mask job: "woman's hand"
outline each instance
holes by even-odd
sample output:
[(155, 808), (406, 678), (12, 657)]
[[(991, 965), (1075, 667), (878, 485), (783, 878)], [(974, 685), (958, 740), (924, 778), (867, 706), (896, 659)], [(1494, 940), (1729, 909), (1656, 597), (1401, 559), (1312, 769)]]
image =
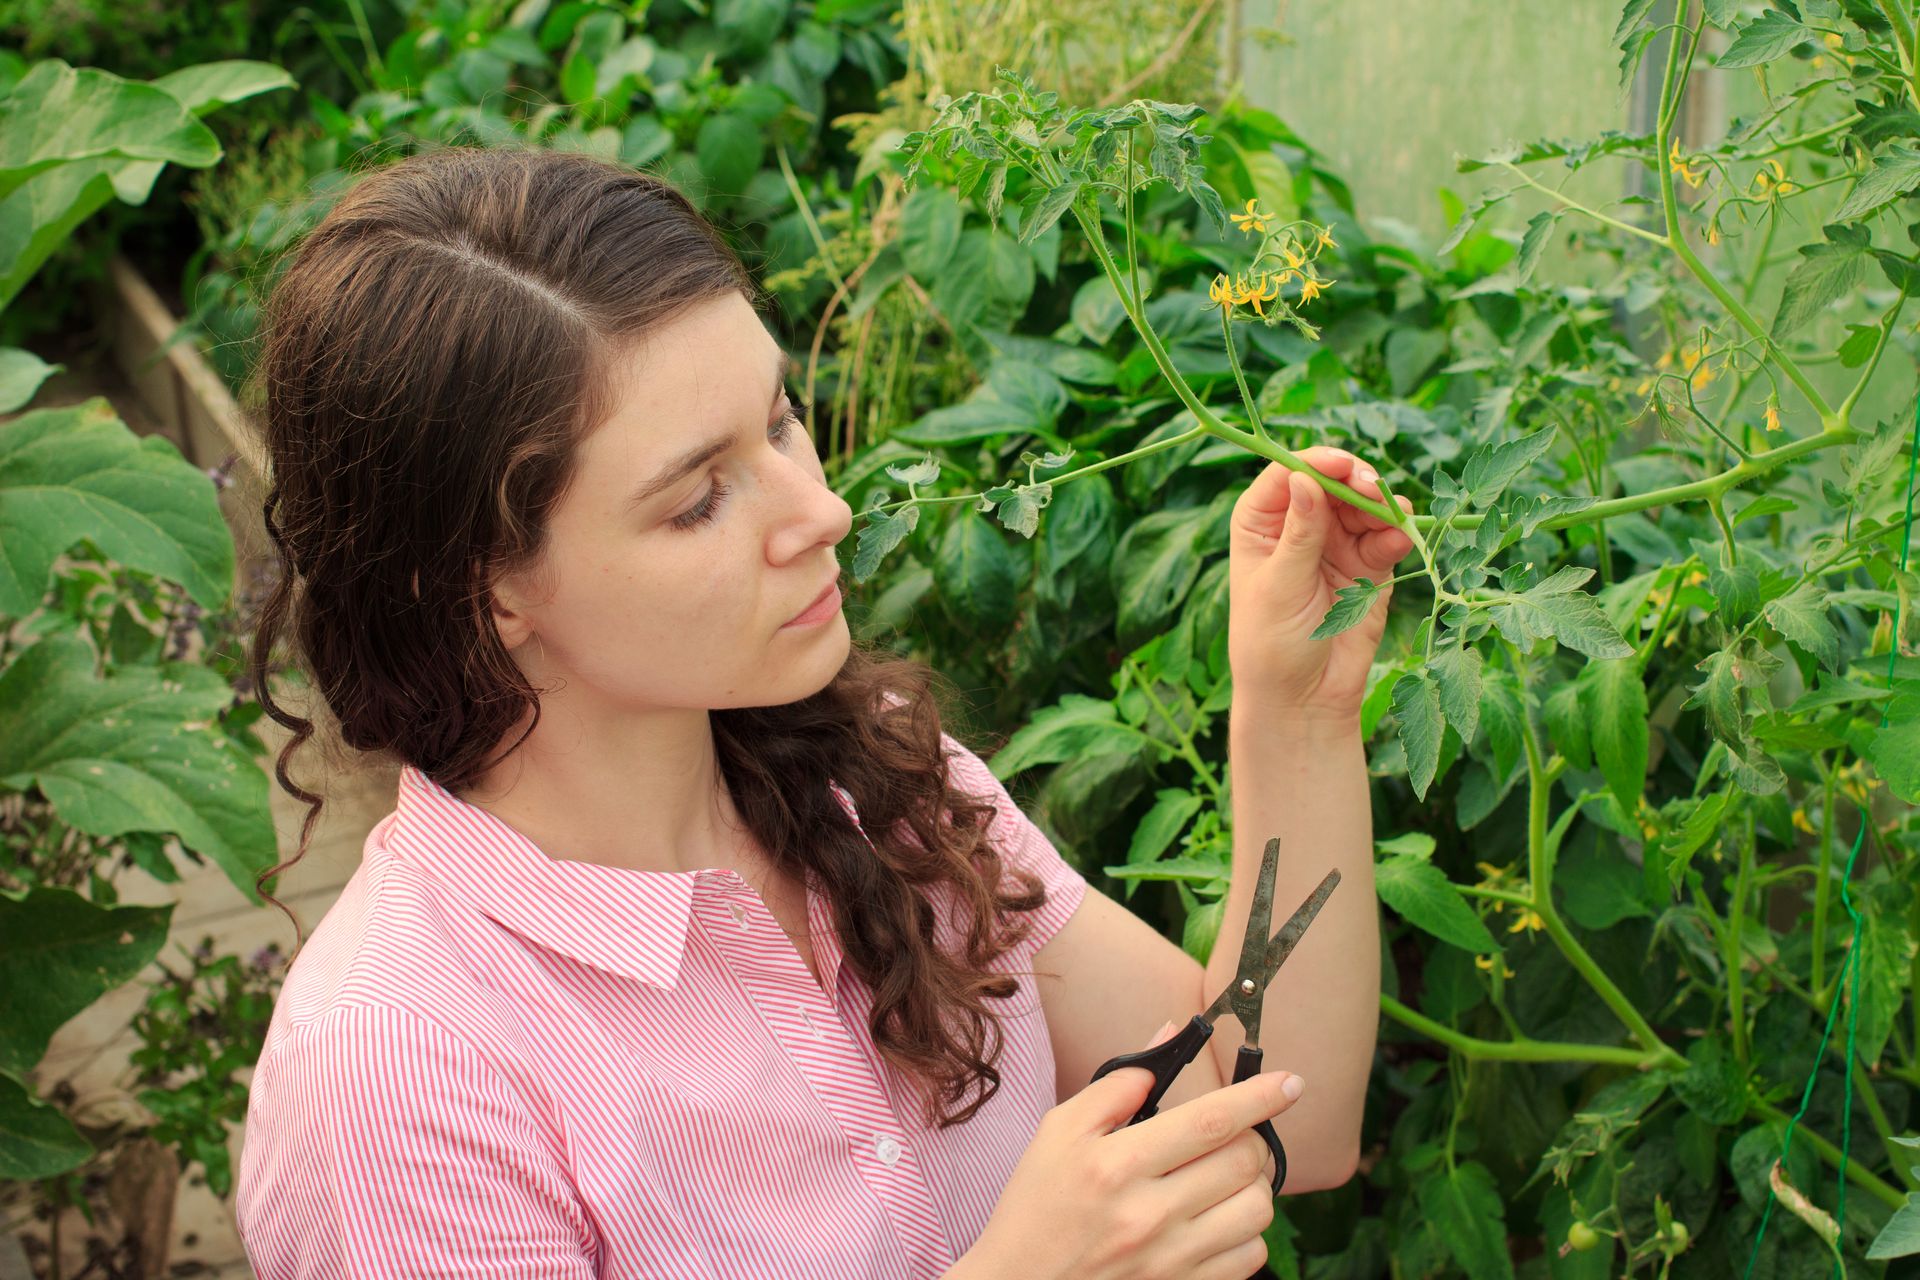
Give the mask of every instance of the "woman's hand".
[[(1336, 591), (1362, 577), (1383, 584), (1414, 545), (1408, 534), (1330, 494), (1312, 479), (1276, 462), (1267, 466), (1235, 503), (1231, 522), (1229, 655), (1236, 700), (1253, 698), (1263, 710), (1278, 710), (1332, 725), (1356, 723), (1369, 669), (1383, 633), (1392, 589), (1381, 590), (1361, 624), (1328, 639), (1308, 640), (1334, 602)], [(1375, 471), (1347, 450), (1316, 445), (1298, 455), (1315, 470), (1383, 502)], [(1411, 512), (1411, 502), (1400, 496), (1398, 505)]]
[[(1127, 1066), (1097, 1080), (1044, 1114), (1028, 1148), (1010, 1176), (980, 1237), (942, 1280), (1155, 1280), (1246, 1280), (1269, 1260), (1263, 1233), (1274, 1218), (1273, 1159), (1252, 1126), (1291, 1107), (1287, 1071), (1267, 1070), (1158, 1113), (1135, 1126), (1126, 1123), (1144, 1104), (1155, 1077), (1145, 1068)], [(1147, 1048), (1175, 1034), (1181, 1024), (1168, 1022)]]

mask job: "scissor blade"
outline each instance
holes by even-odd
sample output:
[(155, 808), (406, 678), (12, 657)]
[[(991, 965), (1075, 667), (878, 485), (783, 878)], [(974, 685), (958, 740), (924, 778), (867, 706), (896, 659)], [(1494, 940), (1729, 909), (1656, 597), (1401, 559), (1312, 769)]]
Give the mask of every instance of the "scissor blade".
[[(1257, 1046), (1261, 1010), (1267, 985), (1290, 954), (1342, 878), (1337, 867), (1330, 872), (1292, 915), (1278, 933), (1265, 943), (1260, 960), (1250, 969), (1244, 965), (1201, 1016), (1211, 1023), (1231, 1010), (1242, 1024), (1247, 1044)], [(1250, 978), (1256, 988), (1248, 993), (1241, 985)], [(1259, 945), (1250, 927), (1248, 943)], [(1269, 843), (1268, 852), (1272, 853), (1278, 839)]]
[(1331, 870), (1273, 938), (1266, 949), (1262, 985), (1271, 980), (1288, 957), (1340, 881), (1341, 874), (1338, 868)]
[(1230, 1011), (1243, 1018), (1247, 1014), (1246, 1000), (1259, 998), (1256, 990), (1250, 997), (1242, 990), (1248, 981), (1258, 982), (1258, 974), (1264, 970), (1266, 937), (1271, 918), (1280, 839), (1276, 836), (1267, 841), (1255, 883), (1254, 898), (1249, 910), (1247, 927), (1242, 940), (1240, 959), (1236, 972), (1225, 990), (1202, 1012), (1201, 1017), (1211, 1023)]

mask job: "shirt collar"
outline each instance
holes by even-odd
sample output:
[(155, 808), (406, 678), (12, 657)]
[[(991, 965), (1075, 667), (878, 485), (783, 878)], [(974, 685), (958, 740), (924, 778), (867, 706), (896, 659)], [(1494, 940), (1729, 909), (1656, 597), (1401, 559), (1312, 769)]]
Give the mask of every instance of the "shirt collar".
[[(682, 872), (644, 871), (551, 857), (506, 822), (450, 793), (413, 765), (402, 765), (394, 820), (386, 836), (386, 849), (488, 917), (546, 948), (602, 969), (667, 991), (674, 988), (685, 951), (695, 894), (753, 889), (734, 871), (713, 868)], [(808, 871), (809, 913), (816, 939), (831, 920), (816, 875)], [(835, 784), (833, 792), (858, 825), (851, 799)]]

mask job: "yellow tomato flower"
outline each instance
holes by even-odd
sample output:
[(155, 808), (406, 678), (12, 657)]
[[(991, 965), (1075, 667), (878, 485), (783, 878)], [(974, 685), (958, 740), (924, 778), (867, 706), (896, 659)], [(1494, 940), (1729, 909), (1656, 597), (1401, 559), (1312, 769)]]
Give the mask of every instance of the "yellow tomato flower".
[(1804, 807), (1795, 807), (1791, 813), (1792, 824), (1796, 828), (1809, 834), (1818, 834), (1817, 829), (1812, 825)]
[(1245, 213), (1230, 214), (1230, 218), (1243, 230), (1251, 234), (1264, 234), (1267, 229), (1267, 223), (1272, 215), (1256, 211), (1257, 197), (1247, 200)]
[(1267, 273), (1262, 273), (1260, 287), (1249, 291), (1241, 300), (1251, 303), (1256, 313), (1264, 318), (1264, 312), (1261, 305), (1263, 300), (1273, 300), (1279, 297), (1279, 286), (1271, 281)]
[(1226, 276), (1218, 274), (1209, 286), (1209, 299), (1214, 303), (1221, 306), (1225, 310), (1230, 312), (1234, 304), (1231, 288)]
[(1306, 259), (1293, 248), (1290, 244), (1281, 249), (1289, 267), (1297, 269), (1304, 265)]
[(1335, 247), (1336, 242), (1330, 232), (1330, 228), (1323, 228), (1319, 231), (1316, 241), (1316, 248)]
[(1656, 369), (1665, 369), (1671, 367), (1673, 360), (1671, 351), (1663, 351), (1655, 362)]
[(1717, 224), (1709, 222), (1707, 233), (1707, 242), (1711, 245), (1719, 245), (1721, 238)]
[(1690, 380), (1692, 387), (1696, 390), (1702, 389), (1716, 377), (1711, 365), (1702, 364), (1695, 372)]
[[(1299, 300), (1303, 304), (1318, 296), (1321, 292), (1321, 283), (1309, 277), (1302, 277), (1300, 285), (1301, 290)], [(1334, 283), (1331, 280), (1325, 283)]]
[(1520, 910), (1518, 918), (1507, 932), (1514, 933), (1523, 931), (1530, 932), (1544, 930), (1544, 920), (1537, 912), (1529, 908)]
[(1669, 158), (1671, 171), (1677, 173), (1692, 187), (1700, 187), (1705, 175), (1704, 169), (1697, 172), (1681, 157), (1679, 137), (1675, 136), (1672, 141)]
[(1781, 430), (1777, 394), (1770, 392), (1765, 408), (1764, 419), (1765, 429), (1770, 432)]
[[(1494, 967), (1494, 957), (1476, 955), (1474, 962), (1476, 967), (1486, 972), (1492, 972)], [(1499, 957), (1501, 976), (1505, 979), (1510, 979), (1514, 977), (1514, 972), (1506, 962), (1504, 955)]]

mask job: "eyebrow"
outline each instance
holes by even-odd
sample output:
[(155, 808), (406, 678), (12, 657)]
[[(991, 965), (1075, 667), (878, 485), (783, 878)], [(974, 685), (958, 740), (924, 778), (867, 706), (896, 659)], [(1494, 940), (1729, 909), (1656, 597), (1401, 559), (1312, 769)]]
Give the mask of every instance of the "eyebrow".
[[(629, 499), (629, 507), (641, 505), (674, 485), (687, 475), (734, 446), (739, 438), (737, 432), (730, 432), (694, 448), (677, 457), (650, 480), (641, 485)], [(777, 405), (792, 367), (792, 356), (783, 348), (779, 348), (774, 366), (773, 387), (769, 403)]]

